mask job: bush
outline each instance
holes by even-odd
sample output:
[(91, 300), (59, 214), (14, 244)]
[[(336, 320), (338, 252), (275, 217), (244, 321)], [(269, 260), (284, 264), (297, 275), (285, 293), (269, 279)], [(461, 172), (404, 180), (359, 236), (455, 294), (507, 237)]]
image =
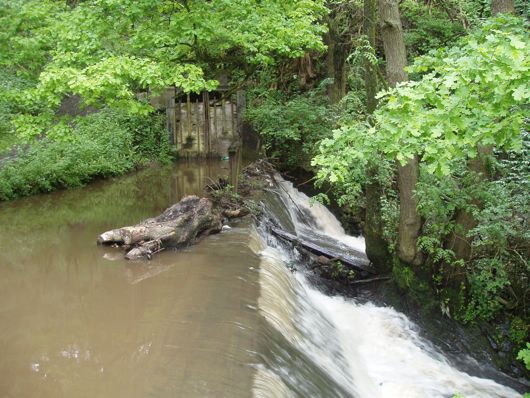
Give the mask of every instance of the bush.
[[(450, 45), (460, 37), (466, 33), (462, 23), (463, 15), (449, 15), (447, 10), (451, 10), (451, 14), (459, 12), (457, 7), (453, 4), (447, 4), (445, 8), (441, 7), (433, 7), (430, 3), (408, 0), (401, 3), (400, 11), (401, 10), (405, 34), (406, 45), (408, 50), (408, 54), (414, 57), (424, 54), (431, 50)], [(473, 12), (464, 19), (475, 17)]]
[(247, 114), (248, 119), (252, 125), (260, 134), (264, 141), (264, 145), (267, 155), (283, 167), (297, 168), (295, 167), (309, 168), (312, 157), (316, 155), (318, 148), (318, 142), (331, 134), (333, 123), (333, 116), (326, 96), (317, 91), (294, 95), (289, 98), (278, 92), (267, 93), (264, 97), (258, 98), (252, 101), (252, 105)]
[(13, 94), (27, 88), (30, 82), (4, 70), (0, 70), (0, 153), (1, 153), (8, 149), (18, 141), (12, 125), (12, 120), (17, 110), (16, 102), (13, 97)]
[(517, 359), (523, 361), (527, 370), (530, 370), (530, 343), (526, 343), (526, 348), (520, 350), (518, 354)]
[(163, 124), (157, 116), (132, 116), (118, 112), (105, 110), (100, 112), (76, 119), (70, 133), (56, 139), (46, 138), (33, 142), (27, 148), (21, 149), (18, 157), (0, 167), (0, 201), (63, 188), (80, 186), (96, 178), (113, 176), (123, 174), (152, 160), (168, 160), (168, 146)]
[[(510, 312), (528, 320), (527, 300), (530, 270), (527, 258), (530, 249), (529, 242), (529, 218), (530, 198), (528, 194), (530, 187), (530, 135), (523, 130), (523, 150), (519, 152), (497, 152), (492, 164), (493, 180), (477, 182), (473, 175), (467, 172), (462, 163), (453, 167), (454, 173), (449, 177), (440, 178), (423, 172), (417, 188), (420, 213), (425, 220), (419, 242), (421, 249), (429, 255), (430, 262), (443, 266), (454, 261), (454, 254), (442, 244), (455, 228), (454, 218), (458, 209), (465, 208), (476, 216), (477, 226), (468, 233), (472, 246), (472, 256), (462, 269), (465, 271), (469, 289), (467, 306), (461, 309), (462, 320), (469, 322), (480, 320), (491, 321), (504, 312)], [(470, 198), (480, 198), (481, 205), (474, 204)]]

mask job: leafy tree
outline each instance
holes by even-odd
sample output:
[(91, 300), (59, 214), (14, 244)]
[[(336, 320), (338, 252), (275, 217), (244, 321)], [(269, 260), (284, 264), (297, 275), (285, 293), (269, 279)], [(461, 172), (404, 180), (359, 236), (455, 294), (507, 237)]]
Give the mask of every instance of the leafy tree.
[(34, 86), (43, 67), (49, 60), (49, 52), (53, 45), (53, 38), (50, 29), (56, 18), (65, 8), (62, 2), (43, 1), (43, 2), (20, 0), (6, 1), (0, 0), (0, 152), (7, 149), (17, 142), (17, 138), (14, 133), (12, 122), (17, 113), (24, 112), (31, 112), (36, 108), (35, 103), (27, 104), (21, 107), (18, 100), (19, 93)]
[[(417, 60), (408, 70), (422, 79), (401, 84), (379, 95), (383, 104), (375, 113), (376, 126), (371, 127), (363, 123), (352, 123), (336, 131), (334, 138), (323, 142), (321, 149), (325, 152), (339, 142), (347, 141), (351, 136), (358, 144), (348, 149), (348, 154), (353, 158), (365, 162), (372, 154), (380, 152), (403, 163), (418, 153), (430, 172), (440, 175), (449, 175), (454, 160), (477, 156), (477, 144), (495, 144), (498, 148), (517, 149), (521, 147), (521, 127), (527, 111), (525, 105), (530, 95), (527, 83), (530, 68), (528, 56), (529, 46), (525, 23), (518, 18), (504, 17), (486, 23), (480, 30), (462, 40), (461, 45), (448, 49), (441, 49)], [(322, 155), (314, 160), (315, 165), (323, 166), (322, 173), (334, 181), (343, 181), (344, 169), (336, 168), (333, 161), (327, 162)]]
[[(414, 154), (404, 159), (398, 159), (397, 170), (398, 189), (400, 204), (400, 212), (397, 250), (399, 259), (405, 263), (419, 265), (422, 261), (421, 253), (417, 249), (417, 240), (421, 227), (421, 219), (417, 211), (417, 198), (413, 193), (419, 177), (418, 155)], [(394, 87), (401, 82), (409, 80), (405, 69), (407, 63), (407, 57), (402, 28), (398, 2), (393, 0), (379, 0), (379, 13), (386, 60), (386, 72), (390, 86)]]
[(157, 1), (149, 0), (92, 0), (82, 2), (59, 14), (50, 29), (55, 45), (50, 51), (52, 59), (44, 68), (37, 87), (19, 98), (25, 103), (37, 100), (47, 105), (51, 111), (25, 115), (17, 120), (19, 128), (33, 129), (54, 123), (53, 110), (57, 108), (64, 96), (74, 94), (82, 97), (86, 105), (99, 106), (103, 104), (139, 113), (148, 113), (151, 108), (137, 99), (136, 93), (143, 90), (157, 91), (172, 85), (188, 93), (216, 88), (218, 73), (228, 66), (243, 69), (274, 63), (275, 57), (298, 57), (308, 49), (323, 49), (320, 36), (324, 29), (318, 22), (326, 10), (320, 0), (300, 0), (289, 2), (248, 0), (244, 1), (206, 0)]
[(408, 71), (416, 80), (399, 84), (394, 88), (380, 94), (381, 105), (374, 114), (374, 126), (353, 119), (335, 132), (333, 138), (324, 140), (321, 145), (321, 154), (314, 159), (313, 164), (319, 168), (319, 178), (343, 186), (350, 195), (359, 194), (364, 183), (363, 168), (369, 160), (384, 154), (390, 160), (396, 159), (402, 164), (418, 155), (426, 172), (445, 178), (460, 170), (467, 160), (478, 157), (477, 147), (493, 145), (500, 151), (521, 149), (521, 134), (524, 118), (528, 116), (527, 104), (530, 94), (527, 83), (530, 75), (529, 52), (529, 38), (524, 21), (513, 17), (503, 16), (487, 22), (472, 34), (462, 39), (459, 45), (448, 49), (440, 49), (417, 59)]
[(329, 136), (334, 122), (332, 113), (328, 107), (329, 103), (322, 89), (316, 89), (306, 93), (289, 97), (281, 93), (270, 90), (263, 96), (254, 98), (252, 107), (247, 111), (247, 118), (259, 132), (264, 142), (263, 146), (267, 155), (283, 168), (288, 167), (293, 169), (298, 167), (303, 168), (308, 167), (318, 148), (318, 144), (325, 136)]
[(42, 1), (26, 0), (0, 0), (0, 68), (6, 73), (12, 73), (26, 79), (33, 80), (37, 78), (42, 68), (49, 60), (49, 52), (53, 47), (54, 36), (50, 28), (54, 25), (57, 17), (65, 10), (64, 2), (46, 0)]
[[(320, 37), (325, 28), (318, 22), (326, 11), (322, 0), (299, 0), (288, 2), (275, 0), (215, 1), (197, 0), (163, 1), (141, 0), (92, 0), (76, 3), (57, 12), (51, 12), (50, 8), (59, 4), (50, 0), (42, 3), (31, 1), (23, 4), (33, 10), (33, 15), (50, 13), (54, 20), (43, 29), (31, 29), (32, 42), (23, 42), (25, 51), (32, 51), (31, 43), (37, 42), (42, 55), (51, 57), (40, 74), (38, 85), (17, 95), (17, 101), (26, 111), (14, 120), (17, 130), (29, 137), (44, 133), (59, 121), (55, 113), (65, 96), (76, 95), (81, 97), (85, 106), (100, 107), (105, 105), (135, 113), (145, 114), (151, 111), (150, 106), (137, 98), (137, 92), (144, 91), (154, 92), (173, 86), (187, 92), (215, 89), (220, 72), (230, 66), (232, 72), (253, 70), (259, 66), (273, 64), (277, 58), (301, 56), (307, 49), (322, 49), (323, 45)], [(16, 28), (5, 33), (9, 42), (16, 43), (21, 38)], [(39, 109), (35, 109), (34, 103), (40, 104)]]
[(525, 105), (530, 95), (527, 83), (529, 71), (529, 49), (528, 36), (522, 21), (514, 18), (504, 17), (485, 24), (482, 29), (464, 39), (461, 46), (440, 50), (427, 56), (419, 58), (409, 70), (413, 73), (422, 74), (422, 80), (405, 83), (383, 94), (384, 106), (377, 113), (378, 135), (372, 136), (374, 129), (369, 132), (374, 140), (369, 146), (372, 150), (379, 148), (388, 155), (404, 162), (415, 154), (421, 155), (429, 170), (441, 174), (450, 174), (452, 159), (477, 156), (477, 144), (494, 144), (500, 148), (512, 149), (521, 147), (520, 133), (526, 110)]

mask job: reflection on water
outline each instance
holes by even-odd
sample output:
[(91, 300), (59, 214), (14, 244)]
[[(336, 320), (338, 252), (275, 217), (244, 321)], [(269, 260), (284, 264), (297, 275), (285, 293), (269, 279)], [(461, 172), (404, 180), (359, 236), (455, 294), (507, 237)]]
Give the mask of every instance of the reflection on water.
[[(159, 397), (248, 396), (251, 389), (253, 367), (255, 311), (258, 293), (257, 274), (258, 257), (249, 249), (247, 230), (235, 228), (225, 233), (207, 238), (198, 245), (178, 255), (170, 252), (161, 253), (152, 263), (131, 264), (106, 248), (96, 246), (95, 239), (103, 231), (117, 226), (128, 225), (157, 214), (186, 194), (200, 194), (208, 179), (228, 174), (226, 163), (206, 163), (154, 168), (114, 181), (98, 182), (85, 188), (25, 199), (0, 205), (0, 397)], [(113, 256), (115, 261), (104, 260), (105, 254)]]

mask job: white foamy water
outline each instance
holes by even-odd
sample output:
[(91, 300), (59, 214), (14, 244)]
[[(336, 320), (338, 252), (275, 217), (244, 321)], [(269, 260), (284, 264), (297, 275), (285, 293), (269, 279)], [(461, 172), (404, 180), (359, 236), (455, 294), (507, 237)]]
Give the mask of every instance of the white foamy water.
[(296, 232), (300, 235), (315, 233), (316, 232), (334, 239), (353, 249), (361, 252), (365, 252), (365, 245), (364, 238), (351, 236), (347, 235), (343, 227), (333, 214), (329, 211), (327, 207), (318, 202), (311, 202), (309, 197), (295, 188), (292, 183), (284, 180), (279, 176), (275, 176), (280, 186), (281, 197), (289, 212), (295, 226)]
[[(458, 393), (466, 398), (509, 398), (522, 396), (516, 392), (491, 380), (471, 376), (454, 368), (449, 361), (428, 342), (420, 337), (416, 326), (404, 315), (391, 308), (359, 303), (339, 297), (329, 297), (312, 287), (302, 274), (290, 272), (288, 265), (293, 259), (291, 254), (275, 244), (274, 238), (268, 236), (269, 244), (254, 248), (261, 254), (259, 311), (272, 329), (270, 343), (272, 352), (266, 366), (257, 368), (253, 393), (257, 397), (336, 397), (383, 398), (446, 398)], [(308, 197), (294, 189), (290, 183), (282, 182), (283, 200), (289, 210), (298, 233), (305, 233), (317, 225), (320, 231), (358, 250), (365, 248), (362, 238), (348, 237), (336, 219), (323, 205), (310, 206)]]
[(410, 322), (406, 316), (390, 308), (377, 307), (371, 304), (360, 304), (337, 297), (328, 297), (315, 290), (310, 290), (310, 299), (332, 322), (335, 327), (359, 397), (411, 398), (436, 397), (452, 397), (456, 392), (467, 398), (502, 397), (520, 397), (518, 393), (491, 380), (471, 376), (454, 368), (442, 355), (420, 337), (415, 329), (415, 325)]

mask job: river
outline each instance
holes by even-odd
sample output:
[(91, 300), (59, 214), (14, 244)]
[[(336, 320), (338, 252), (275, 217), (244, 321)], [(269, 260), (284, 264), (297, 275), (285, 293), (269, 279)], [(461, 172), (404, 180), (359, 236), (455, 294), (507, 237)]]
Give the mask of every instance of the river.
[[(301, 267), (297, 273), (297, 256), (247, 219), (181, 252), (162, 252), (150, 262), (129, 263), (114, 250), (94, 244), (100, 232), (154, 216), (187, 194), (201, 194), (204, 184), (228, 173), (226, 162), (180, 164), (170, 167), (156, 167), (114, 180), (96, 182), (86, 187), (0, 204), (0, 397), (298, 397), (451, 397), (456, 393), (469, 397), (519, 397), (515, 391), (489, 379), (469, 375), (455, 368), (451, 361), (421, 336), (417, 326), (401, 312), (371, 303), (327, 296), (309, 282)], [(346, 235), (335, 218), (321, 205), (310, 206), (307, 197), (294, 189), (290, 183), (282, 182), (267, 205), (270, 212), (294, 232), (327, 236), (363, 251), (364, 240)]]

